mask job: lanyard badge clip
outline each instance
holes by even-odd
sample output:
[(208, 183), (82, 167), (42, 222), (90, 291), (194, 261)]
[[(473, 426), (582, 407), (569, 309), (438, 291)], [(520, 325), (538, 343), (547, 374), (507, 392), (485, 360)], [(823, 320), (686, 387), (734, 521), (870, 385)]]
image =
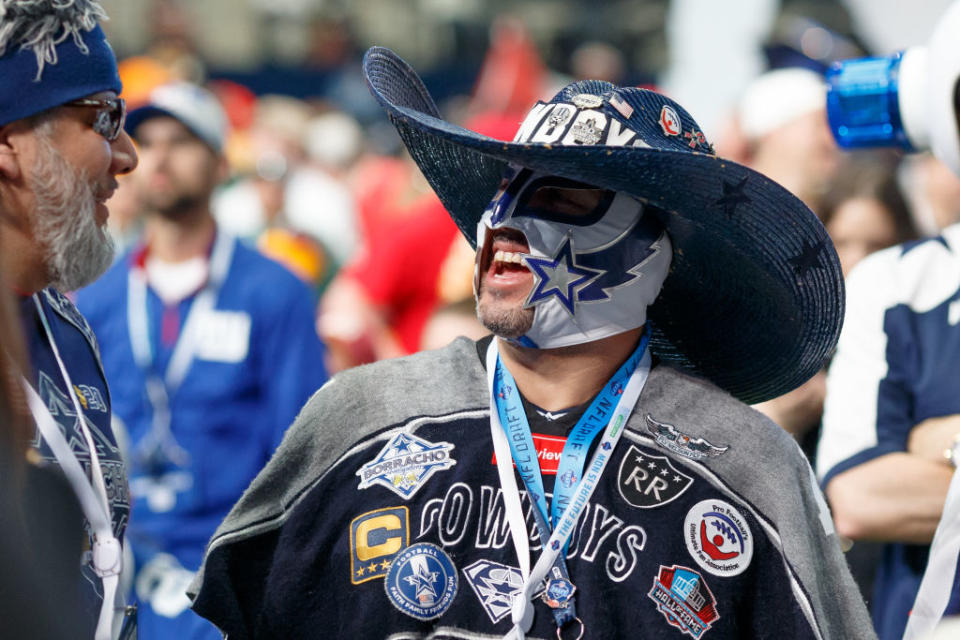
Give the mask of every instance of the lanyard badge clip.
[(119, 541), (111, 534), (105, 535), (95, 534), (92, 549), (92, 565), (95, 573), (102, 578), (121, 575), (122, 567), (122, 549)]

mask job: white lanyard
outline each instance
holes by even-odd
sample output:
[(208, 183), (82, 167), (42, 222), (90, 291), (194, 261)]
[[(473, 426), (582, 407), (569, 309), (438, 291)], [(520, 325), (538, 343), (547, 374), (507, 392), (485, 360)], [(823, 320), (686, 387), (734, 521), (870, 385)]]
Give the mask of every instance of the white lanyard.
[[(226, 277), (232, 257), (234, 245), (233, 238), (227, 234), (217, 231), (210, 258), (210, 275), (206, 284), (192, 304), (164, 375), (165, 388), (171, 393), (177, 390), (185, 377), (195, 355), (197, 324), (215, 305), (221, 287)], [(144, 269), (137, 267), (130, 270), (128, 280), (129, 285), (128, 294), (127, 316), (131, 343), (136, 363), (145, 371), (150, 371), (153, 363), (153, 350), (150, 342), (147, 300), (147, 279)]]
[(135, 362), (144, 373), (147, 395), (153, 409), (152, 429), (143, 444), (161, 448), (165, 454), (175, 462), (182, 465), (187, 463), (188, 454), (177, 445), (170, 432), (170, 397), (181, 385), (195, 357), (198, 324), (214, 307), (231, 262), (234, 246), (234, 239), (227, 234), (217, 231), (210, 257), (210, 274), (206, 284), (193, 301), (162, 380), (153, 370), (154, 355), (150, 340), (147, 293), (147, 278), (144, 269), (137, 267), (130, 270), (128, 278), (128, 297), (127, 312), (128, 328)]
[(64, 364), (38, 295), (33, 297), (49, 343), (56, 359), (76, 412), (76, 421), (87, 445), (90, 461), (90, 473), (92, 480), (88, 480), (86, 474), (47, 406), (26, 379), (22, 380), (30, 409), (38, 429), (63, 470), (79, 500), (83, 511), (94, 532), (92, 555), (92, 566), (95, 572), (103, 581), (104, 592), (94, 640), (111, 640), (114, 602), (122, 568), (122, 552), (120, 543), (113, 534), (110, 513), (108, 496), (102, 471), (94, 442), (68, 372)]
[(544, 580), (573, 531), (576, 523), (593, 493), (631, 414), (649, 374), (651, 363), (649, 349), (645, 350), (640, 363), (631, 376), (587, 468), (586, 472), (549, 538), (532, 570), (530, 569), (529, 538), (513, 467), (509, 444), (500, 422), (493, 391), (493, 385), (498, 355), (497, 340), (493, 339), (487, 350), (486, 359), (490, 400), (491, 434), (497, 459), (497, 467), (506, 509), (507, 519), (524, 582), (519, 596), (514, 599), (512, 615), (513, 627), (507, 637), (522, 640), (532, 625), (534, 612), (531, 602), (538, 585)]
[(945, 610), (949, 602), (955, 581), (960, 551), (960, 470), (955, 470), (950, 484), (941, 518), (930, 548), (929, 559), (902, 640), (914, 640), (918, 638), (926, 638), (937, 626), (944, 617)]

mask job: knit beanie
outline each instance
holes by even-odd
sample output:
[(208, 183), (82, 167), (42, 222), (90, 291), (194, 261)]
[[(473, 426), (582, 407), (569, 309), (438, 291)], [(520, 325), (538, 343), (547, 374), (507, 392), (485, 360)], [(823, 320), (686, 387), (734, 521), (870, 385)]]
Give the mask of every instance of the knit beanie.
[(122, 88), (115, 57), (97, 20), (107, 18), (101, 6), (93, 0), (0, 0), (0, 126), (99, 92), (111, 90), (119, 94)]

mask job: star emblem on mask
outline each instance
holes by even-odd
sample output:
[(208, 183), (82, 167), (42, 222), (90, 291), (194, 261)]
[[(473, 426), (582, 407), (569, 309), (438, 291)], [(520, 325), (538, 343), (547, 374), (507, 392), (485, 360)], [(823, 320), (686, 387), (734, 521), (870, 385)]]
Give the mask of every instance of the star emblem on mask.
[(823, 243), (819, 242), (815, 244), (805, 240), (803, 249), (800, 254), (788, 260), (794, 267), (797, 276), (800, 278), (804, 277), (811, 269), (818, 268), (823, 268), (820, 255), (824, 247)]
[(749, 203), (751, 199), (743, 193), (748, 177), (746, 176), (736, 183), (723, 180), (722, 189), (723, 195), (713, 203), (721, 207), (728, 218), (732, 218), (736, 214), (736, 209), (739, 205)]
[(554, 296), (572, 316), (575, 311), (575, 296), (577, 291), (602, 274), (602, 271), (585, 268), (576, 264), (571, 237), (567, 236), (553, 258), (542, 258), (528, 255), (524, 257), (524, 262), (534, 275), (536, 282), (525, 304), (526, 308)]

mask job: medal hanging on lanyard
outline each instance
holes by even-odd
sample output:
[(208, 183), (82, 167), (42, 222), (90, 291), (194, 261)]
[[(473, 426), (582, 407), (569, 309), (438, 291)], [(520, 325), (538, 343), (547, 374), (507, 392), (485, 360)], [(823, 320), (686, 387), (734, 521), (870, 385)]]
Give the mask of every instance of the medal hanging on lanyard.
[(144, 374), (147, 396), (153, 411), (151, 429), (137, 445), (135, 456), (138, 463), (146, 468), (151, 475), (159, 475), (163, 466), (168, 462), (183, 468), (189, 464), (189, 455), (176, 441), (171, 430), (170, 399), (181, 385), (194, 358), (199, 321), (214, 308), (231, 261), (234, 243), (233, 238), (221, 232), (217, 232), (210, 258), (210, 274), (206, 284), (192, 303), (163, 378), (154, 370), (154, 354), (150, 339), (146, 273), (142, 267), (131, 268), (128, 278), (127, 320), (134, 360)]
[(85, 517), (94, 533), (91, 554), (91, 566), (103, 584), (103, 598), (95, 632), (95, 640), (110, 640), (112, 635), (113, 611), (122, 565), (122, 546), (113, 533), (108, 494), (95, 443), (88, 427), (71, 379), (63, 361), (38, 294), (34, 294), (33, 298), (49, 344), (56, 360), (75, 411), (77, 429), (82, 435), (90, 457), (90, 480), (84, 471), (78, 459), (47, 406), (26, 379), (21, 380), (28, 404), (38, 429), (54, 455), (78, 498)]
[[(576, 589), (567, 572), (564, 556), (575, 525), (594, 491), (644, 385), (650, 368), (649, 331), (645, 331), (636, 349), (607, 383), (571, 431), (562, 452), (555, 485), (553, 501), (548, 512), (545, 493), (536, 450), (528, 422), (513, 378), (500, 361), (496, 340), (492, 341), (487, 353), (488, 382), (491, 392), (491, 429), (510, 530), (524, 579), (522, 591), (514, 601), (512, 637), (522, 638), (532, 625), (533, 609), (530, 602), (541, 581), (548, 579), (542, 598), (553, 610), (559, 638), (562, 627), (572, 621), (582, 622), (576, 616), (574, 597)], [(533, 506), (532, 510), (542, 545), (541, 556), (531, 571), (529, 564), (529, 539), (512, 465), (514, 462)], [(588, 464), (585, 459), (592, 443), (602, 430), (603, 435)]]

